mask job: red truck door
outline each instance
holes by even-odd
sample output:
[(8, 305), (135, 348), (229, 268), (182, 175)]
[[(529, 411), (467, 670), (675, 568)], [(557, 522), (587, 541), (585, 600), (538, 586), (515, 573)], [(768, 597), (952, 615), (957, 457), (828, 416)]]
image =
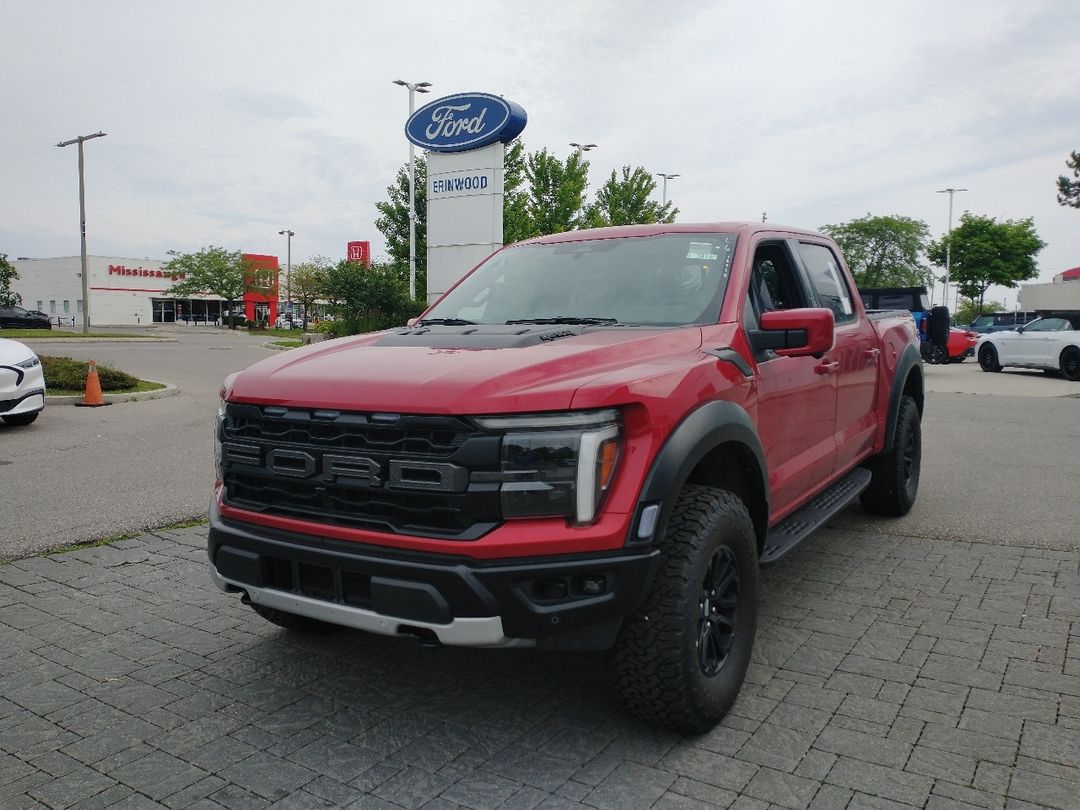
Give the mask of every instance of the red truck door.
[[(769, 483), (772, 496), (772, 518), (776, 519), (790, 512), (809, 491), (817, 489), (831, 475), (835, 465), (836, 446), (834, 434), (837, 374), (823, 373), (822, 360), (812, 357), (787, 357), (765, 350), (755, 354), (758, 428), (769, 470)], [(749, 331), (757, 330), (759, 314), (768, 310), (797, 308), (811, 306), (811, 299), (788, 242), (779, 240), (762, 240), (754, 248), (749, 287), (744, 304), (743, 326)]]
[(839, 260), (829, 245), (800, 241), (796, 247), (817, 305), (833, 310), (836, 329), (834, 348), (822, 358), (836, 380), (837, 398), (835, 433), (837, 444), (836, 472), (845, 470), (866, 454), (872, 446), (877, 432), (877, 416), (875, 405), (880, 357), (879, 340), (874, 327), (866, 317), (860, 299), (849, 286), (847, 273), (842, 269)]

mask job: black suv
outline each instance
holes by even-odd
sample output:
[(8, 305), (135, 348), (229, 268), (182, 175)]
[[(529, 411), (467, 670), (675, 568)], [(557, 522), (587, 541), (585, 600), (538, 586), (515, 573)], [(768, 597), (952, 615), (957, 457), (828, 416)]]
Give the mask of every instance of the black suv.
[(0, 307), (0, 327), (9, 328), (52, 329), (50, 317), (40, 312), (27, 310), (19, 306)]

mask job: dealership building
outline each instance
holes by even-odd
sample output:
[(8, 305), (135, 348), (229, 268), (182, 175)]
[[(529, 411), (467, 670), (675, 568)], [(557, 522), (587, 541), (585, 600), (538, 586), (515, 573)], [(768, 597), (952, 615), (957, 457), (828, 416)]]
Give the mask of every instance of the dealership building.
[[(94, 325), (136, 325), (160, 323), (212, 323), (222, 320), (226, 312), (226, 302), (217, 295), (200, 294), (179, 298), (168, 293), (169, 288), (184, 279), (163, 269), (166, 263), (161, 260), (87, 256), (89, 310), (90, 322)], [(20, 258), (11, 261), (20, 276), (12, 285), (12, 290), (21, 295), (23, 308), (38, 310), (51, 317), (54, 323), (81, 323), (84, 308), (80, 256), (53, 258)], [(243, 300), (232, 303), (235, 310), (242, 306), (248, 320), (274, 320), (278, 313), (278, 284), (279, 264), (276, 256), (244, 254), (244, 258), (257, 270), (272, 272), (259, 274), (260, 280), (265, 276), (264, 286), (245, 293)]]

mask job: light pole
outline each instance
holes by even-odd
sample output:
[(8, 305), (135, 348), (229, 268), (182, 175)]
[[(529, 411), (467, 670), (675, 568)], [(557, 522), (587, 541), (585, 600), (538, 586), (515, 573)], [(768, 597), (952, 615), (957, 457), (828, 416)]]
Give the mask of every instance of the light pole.
[(666, 205), (667, 201), (667, 197), (666, 188), (668, 180), (680, 177), (682, 175), (675, 173), (657, 173), (657, 176), (663, 177), (663, 192), (662, 197), (663, 201), (662, 205)]
[(84, 174), (84, 157), (83, 142), (94, 138), (103, 137), (107, 134), (101, 131), (97, 133), (85, 136), (79, 136), (73, 139), (58, 143), (56, 147), (64, 147), (78, 143), (79, 198), (80, 208), (81, 256), (81, 273), (83, 304), (83, 333), (88, 334), (90, 321), (89, 314), (88, 279), (86, 239), (85, 193)]
[[(416, 295), (415, 221), (415, 170), (414, 145), (410, 139), (409, 146), (409, 282), (410, 298), (415, 299)], [(428, 93), (431, 82), (410, 83), (399, 79), (392, 83), (407, 88), (409, 92), (409, 118), (414, 114), (415, 93)]]
[(572, 142), (568, 144), (575, 149), (576, 153), (580, 154), (591, 150), (598, 147), (598, 145), (594, 143), (583, 144)]
[[(951, 239), (947, 239), (946, 248), (946, 272), (944, 280), (943, 301), (943, 305), (947, 306), (949, 289), (951, 264)], [(948, 232), (948, 236), (951, 237), (953, 210), (953, 200), (955, 192), (956, 193), (969, 191), (965, 188), (947, 188), (938, 191), (935, 193), (947, 193), (949, 197)]]
[(286, 288), (286, 310), (291, 316), (291, 238), (296, 234), (290, 229), (283, 229), (279, 231), (279, 235), (287, 235), (287, 265)]

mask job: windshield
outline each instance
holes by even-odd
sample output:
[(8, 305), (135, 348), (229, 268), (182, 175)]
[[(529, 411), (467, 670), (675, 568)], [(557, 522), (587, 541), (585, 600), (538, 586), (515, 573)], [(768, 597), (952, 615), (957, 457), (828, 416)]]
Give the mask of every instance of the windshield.
[(716, 322), (727, 284), (735, 241), (734, 234), (708, 233), (598, 239), (553, 244), (521, 245), (500, 251), (467, 277), (428, 313), (423, 322), (494, 324), (542, 322), (635, 325), (679, 325)]

